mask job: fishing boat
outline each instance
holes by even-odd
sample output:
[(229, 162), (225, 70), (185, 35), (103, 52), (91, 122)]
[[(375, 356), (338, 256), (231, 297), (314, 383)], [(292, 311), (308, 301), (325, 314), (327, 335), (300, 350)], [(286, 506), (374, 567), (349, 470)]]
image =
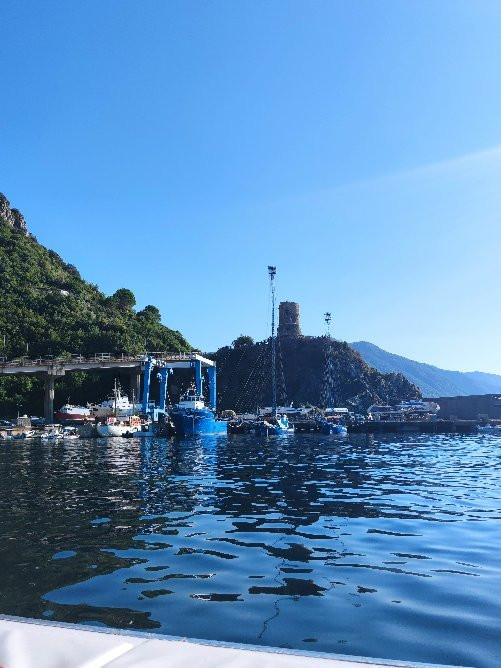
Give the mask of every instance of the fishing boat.
[(98, 418), (113, 416), (118, 417), (128, 417), (134, 415), (136, 408), (134, 403), (129, 401), (128, 395), (123, 394), (120, 385), (115, 381), (113, 392), (105, 400), (98, 404), (87, 404), (87, 408), (92, 415)]
[(170, 419), (174, 425), (176, 435), (181, 437), (188, 436), (227, 434), (228, 422), (225, 420), (217, 419), (215, 412), (211, 407), (206, 406), (202, 395), (197, 392), (196, 388), (190, 387), (186, 393), (181, 396), (180, 400), (171, 410), (169, 414)]
[(92, 417), (91, 411), (88, 407), (76, 406), (68, 403), (63, 405), (59, 410), (55, 412), (54, 416), (56, 420), (61, 421), (71, 420), (74, 421), (81, 421)]
[(272, 402), (271, 413), (269, 417), (260, 420), (256, 420), (251, 428), (251, 432), (260, 435), (268, 436), (273, 435), (285, 435), (294, 432), (294, 428), (290, 425), (287, 415), (280, 415), (277, 408), (277, 390), (276, 367), (276, 345), (275, 322), (275, 286), (276, 266), (268, 266), (268, 272), (270, 279), (270, 284), (272, 299), (271, 338), (271, 370)]

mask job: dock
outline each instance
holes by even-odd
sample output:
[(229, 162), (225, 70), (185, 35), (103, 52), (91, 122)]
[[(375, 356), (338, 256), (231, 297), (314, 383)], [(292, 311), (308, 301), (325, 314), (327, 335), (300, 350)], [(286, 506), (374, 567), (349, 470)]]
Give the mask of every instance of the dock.
[(133, 668), (139, 667), (158, 668), (213, 668), (306, 668), (441, 668), (435, 664), (428, 664), (399, 661), (386, 661), (369, 658), (247, 645), (160, 635), (150, 633), (127, 631), (30, 619), (11, 617), (0, 615), (0, 666), (7, 668)]
[[(400, 434), (411, 433), (426, 433), (433, 434), (446, 433), (469, 434), (477, 433), (477, 421), (467, 420), (426, 420), (404, 421), (384, 421), (368, 421), (347, 425), (348, 434), (365, 433), (375, 434), (392, 433)], [(296, 433), (312, 433), (319, 432), (320, 428), (314, 420), (302, 420), (294, 422), (294, 426)]]

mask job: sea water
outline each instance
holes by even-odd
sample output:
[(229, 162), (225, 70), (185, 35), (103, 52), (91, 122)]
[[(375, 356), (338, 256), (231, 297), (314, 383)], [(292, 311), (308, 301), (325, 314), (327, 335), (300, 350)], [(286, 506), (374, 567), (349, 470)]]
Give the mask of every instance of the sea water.
[(0, 442), (0, 613), (217, 640), (394, 659), (474, 666), (501, 666), (501, 438), (485, 435), (473, 436), (419, 435), (368, 437), (362, 435), (341, 440), (329, 436), (299, 435), (264, 438), (245, 436), (186, 439), (107, 439), (48, 443)]

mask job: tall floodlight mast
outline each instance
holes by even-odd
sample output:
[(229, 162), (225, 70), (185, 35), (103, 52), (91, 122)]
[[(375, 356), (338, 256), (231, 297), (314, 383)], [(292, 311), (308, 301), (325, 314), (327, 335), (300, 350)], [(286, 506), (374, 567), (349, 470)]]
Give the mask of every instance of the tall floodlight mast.
[(326, 326), (326, 336), (329, 337), (330, 337), (330, 329), (331, 317), (331, 313), (327, 312), (324, 315), (324, 319)]
[(271, 344), (272, 388), (272, 413), (275, 417), (277, 413), (277, 399), (276, 376), (276, 350), (275, 327), (275, 285), (274, 281), (276, 274), (276, 266), (268, 266), (268, 272), (270, 279), (270, 285), (272, 301), (272, 325)]

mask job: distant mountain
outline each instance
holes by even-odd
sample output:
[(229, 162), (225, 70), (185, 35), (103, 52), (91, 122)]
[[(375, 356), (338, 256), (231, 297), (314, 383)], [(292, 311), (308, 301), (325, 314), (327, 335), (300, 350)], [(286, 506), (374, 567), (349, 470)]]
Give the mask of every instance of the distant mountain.
[(476, 394), (485, 394), (501, 392), (501, 375), (479, 372), (464, 372), (444, 370), (432, 365), (422, 363), (397, 355), (388, 352), (366, 341), (358, 341), (350, 344), (353, 349), (360, 353), (365, 362), (383, 373), (402, 373), (408, 380), (419, 388), (425, 397), (452, 396)]

